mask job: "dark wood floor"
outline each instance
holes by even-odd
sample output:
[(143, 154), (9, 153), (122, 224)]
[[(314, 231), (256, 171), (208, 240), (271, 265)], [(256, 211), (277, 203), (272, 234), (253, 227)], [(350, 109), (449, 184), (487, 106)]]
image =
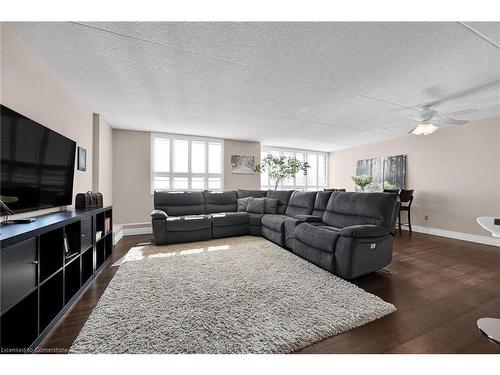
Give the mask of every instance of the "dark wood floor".
[[(303, 349), (302, 353), (500, 353), (500, 345), (491, 342), (476, 330), (476, 319), (487, 316), (500, 318), (500, 248), (416, 233), (411, 235), (406, 231), (396, 236), (396, 246), (392, 264), (387, 268), (392, 274), (379, 272), (356, 280), (355, 284), (395, 305), (398, 311), (377, 321), (315, 344)], [(41, 344), (41, 348), (69, 348), (83, 326), (118, 267), (113, 267), (111, 262), (94, 281)], [(113, 258), (118, 259), (137, 243), (151, 240), (149, 235), (124, 237), (114, 249)]]

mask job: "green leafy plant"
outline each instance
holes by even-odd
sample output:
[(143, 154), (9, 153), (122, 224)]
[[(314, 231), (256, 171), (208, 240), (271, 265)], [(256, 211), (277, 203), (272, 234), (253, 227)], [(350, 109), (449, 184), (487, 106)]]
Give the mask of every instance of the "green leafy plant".
[(306, 162), (293, 157), (288, 157), (283, 155), (279, 156), (274, 156), (270, 153), (262, 160), (262, 164), (257, 165), (254, 169), (255, 172), (267, 172), (270, 178), (274, 181), (275, 185), (274, 191), (276, 190), (280, 182), (285, 179), (295, 177), (296, 174), (301, 171), (307, 176), (307, 170), (311, 166)]
[(361, 191), (365, 191), (365, 188), (372, 183), (373, 179), (373, 177), (371, 176), (353, 176), (351, 177), (354, 183), (359, 187)]

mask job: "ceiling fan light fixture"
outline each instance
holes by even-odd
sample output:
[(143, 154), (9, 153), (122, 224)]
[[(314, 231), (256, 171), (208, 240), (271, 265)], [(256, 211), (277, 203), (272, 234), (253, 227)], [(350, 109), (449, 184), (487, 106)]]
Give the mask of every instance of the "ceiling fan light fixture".
[(438, 130), (438, 127), (430, 123), (426, 122), (421, 122), (416, 128), (411, 131), (411, 134), (419, 136), (426, 136), (431, 134)]

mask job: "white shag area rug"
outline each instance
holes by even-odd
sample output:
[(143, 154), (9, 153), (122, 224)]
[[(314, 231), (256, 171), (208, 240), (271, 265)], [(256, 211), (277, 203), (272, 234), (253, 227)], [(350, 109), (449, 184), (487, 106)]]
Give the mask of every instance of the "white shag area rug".
[(259, 237), (244, 236), (196, 243), (161, 246), (148, 245), (133, 247), (121, 261), (119, 268), (71, 348), (69, 353), (290, 353), (321, 340), (373, 321), (395, 311), (394, 306), (346, 281)]

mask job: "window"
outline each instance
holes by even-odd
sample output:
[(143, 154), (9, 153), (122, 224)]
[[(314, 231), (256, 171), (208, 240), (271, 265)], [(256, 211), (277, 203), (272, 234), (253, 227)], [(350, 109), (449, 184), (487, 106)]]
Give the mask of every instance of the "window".
[(208, 138), (166, 134), (151, 134), (151, 192), (157, 189), (166, 190), (221, 190), (223, 186), (223, 140)]
[[(327, 188), (328, 180), (328, 153), (304, 150), (286, 149), (274, 147), (266, 147), (262, 146), (261, 161), (269, 154), (276, 156), (283, 155), (289, 157), (295, 157), (302, 161), (307, 161), (310, 166), (306, 177), (301, 171), (295, 177), (281, 181), (277, 188), (280, 190), (293, 190), (291, 189), (314, 191), (320, 190)], [(261, 189), (274, 189), (274, 183), (264, 171), (261, 175)]]

